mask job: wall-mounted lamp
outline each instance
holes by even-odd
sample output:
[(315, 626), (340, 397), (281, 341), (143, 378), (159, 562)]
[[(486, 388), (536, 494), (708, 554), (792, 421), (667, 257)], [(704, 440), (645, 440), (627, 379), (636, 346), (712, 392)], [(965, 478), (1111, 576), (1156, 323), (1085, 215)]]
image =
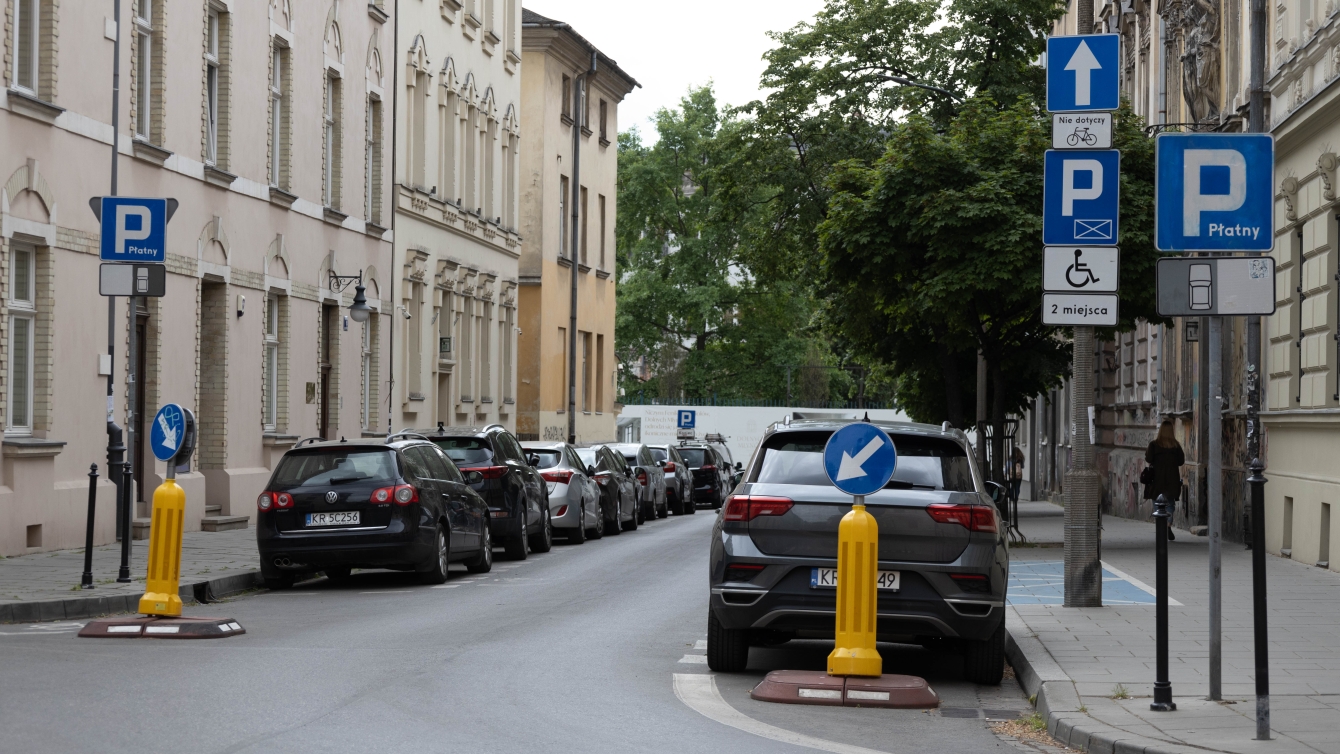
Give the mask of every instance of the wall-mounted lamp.
[(328, 274), (329, 289), (333, 292), (338, 293), (346, 289), (351, 283), (355, 284), (355, 297), (349, 309), (349, 315), (355, 322), (362, 323), (367, 322), (372, 312), (372, 308), (368, 305), (365, 295), (365, 288), (362, 283), (362, 271), (356, 276), (339, 276), (329, 269)]
[(237, 317), (243, 317), (245, 310), (246, 300), (244, 295), (238, 295), (237, 297), (236, 310)]

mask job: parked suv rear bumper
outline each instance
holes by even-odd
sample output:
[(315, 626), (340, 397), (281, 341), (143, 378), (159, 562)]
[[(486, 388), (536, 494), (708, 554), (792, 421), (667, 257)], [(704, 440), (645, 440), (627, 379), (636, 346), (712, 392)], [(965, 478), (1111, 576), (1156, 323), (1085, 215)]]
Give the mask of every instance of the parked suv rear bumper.
[(407, 529), (401, 519), (393, 519), (386, 528), (362, 531), (334, 530), (315, 532), (301, 531), (280, 533), (268, 521), (258, 521), (257, 542), (260, 561), (265, 567), (286, 570), (320, 569), (327, 566), (372, 567), (409, 567), (428, 559), (435, 550), (434, 532), (431, 527), (416, 526)]

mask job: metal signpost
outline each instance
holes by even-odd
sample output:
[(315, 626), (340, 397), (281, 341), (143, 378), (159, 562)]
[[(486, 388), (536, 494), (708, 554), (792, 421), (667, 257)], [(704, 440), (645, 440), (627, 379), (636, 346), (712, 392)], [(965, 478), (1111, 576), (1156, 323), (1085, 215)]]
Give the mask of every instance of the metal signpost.
[[(1118, 267), (1120, 152), (1111, 148), (1113, 115), (1120, 103), (1121, 40), (1117, 34), (1092, 34), (1092, 7), (1080, 3), (1079, 36), (1049, 36), (1047, 43), (1047, 110), (1053, 113), (1052, 150), (1045, 154), (1044, 169), (1043, 243), (1050, 248), (1044, 254), (1044, 289), (1042, 318), (1043, 324), (1073, 327), (1072, 425), (1080, 428), (1092, 422), (1094, 327), (1114, 327), (1118, 320)], [(1071, 466), (1065, 477), (1065, 607), (1094, 607), (1102, 605), (1099, 515), (1099, 480), (1095, 470), (1090, 432), (1075, 432)]]
[[(1164, 252), (1263, 253), (1273, 249), (1273, 213), (1274, 139), (1269, 134), (1161, 133), (1156, 139), (1156, 247)], [(1251, 315), (1274, 312), (1273, 264), (1265, 259), (1199, 257), (1160, 260), (1158, 271), (1159, 313), (1209, 317), (1207, 359), (1209, 368), (1208, 393), (1211, 402), (1207, 418), (1207, 500), (1209, 567), (1209, 699), (1222, 700), (1222, 473), (1223, 315)]]
[(853, 497), (853, 507), (839, 523), (835, 647), (828, 659), (828, 674), (832, 676), (881, 676), (882, 660), (875, 647), (878, 564), (878, 523), (865, 509), (864, 498), (883, 488), (892, 476), (897, 464), (897, 453), (892, 441), (882, 429), (867, 422), (858, 422), (843, 427), (831, 435), (825, 446), (823, 457), (826, 474), (834, 486)]

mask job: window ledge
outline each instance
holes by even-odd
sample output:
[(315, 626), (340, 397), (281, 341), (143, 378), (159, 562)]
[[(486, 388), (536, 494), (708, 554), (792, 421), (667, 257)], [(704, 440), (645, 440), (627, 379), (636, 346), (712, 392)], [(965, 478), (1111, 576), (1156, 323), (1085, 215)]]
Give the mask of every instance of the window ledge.
[(383, 9), (373, 3), (368, 3), (368, 14), (373, 20), (380, 24), (384, 24), (389, 18), (389, 14)]
[(408, 399), (410, 401), (417, 402), (421, 402), (426, 400), (426, 396), (421, 393), (413, 392), (409, 394)]
[(570, 268), (572, 265), (572, 260), (566, 256), (560, 255), (557, 260), (559, 265), (563, 267)]
[(379, 238), (383, 237), (385, 233), (388, 229), (372, 221), (365, 221), (365, 233), (372, 236)]
[(513, 405), (515, 404), (515, 400), (511, 398), (505, 398), (502, 402), (506, 405)]
[(460, 403), (473, 403), (474, 401), (472, 397), (468, 396), (462, 396), (459, 400)]
[(63, 441), (50, 440), (32, 437), (12, 436), (6, 436), (3, 440), (3, 453), (6, 458), (39, 458), (54, 457), (59, 454), (67, 443)]
[(454, 13), (461, 10), (463, 6), (459, 0), (441, 0), (441, 6), (443, 10)]
[(599, 140), (599, 145), (602, 147), (608, 147), (612, 144), (608, 139), (603, 136), (601, 136)]
[(593, 135), (593, 131), (589, 128), (587, 126), (583, 125), (581, 129), (581, 132), (583, 136), (588, 138)]
[(480, 402), (482, 404), (491, 404), (495, 401), (490, 397), (481, 397)]
[(263, 434), (263, 446), (270, 448), (290, 448), (297, 443), (300, 438), (296, 435), (282, 434), (274, 432), (267, 432)]
[(323, 218), (326, 222), (338, 225), (342, 225), (349, 215), (329, 206), (323, 207)]
[(56, 119), (65, 109), (22, 91), (10, 87), (8, 91), (8, 99), (10, 110), (16, 113), (53, 125)]
[(212, 185), (223, 188), (229, 188), (237, 178), (236, 175), (212, 165), (204, 165), (204, 175), (206, 182)]
[(298, 197), (294, 194), (288, 192), (276, 186), (269, 186), (269, 196), (271, 203), (281, 206), (287, 209), (291, 208)]
[(608, 279), (611, 274), (609, 271), (601, 269), (597, 269), (596, 272), (597, 277), (601, 279)]
[(562, 124), (566, 126), (570, 126), (575, 123), (568, 113), (562, 113), (560, 116), (560, 120)]
[(173, 152), (139, 138), (134, 138), (132, 142), (133, 153), (135, 157), (160, 166), (164, 165), (167, 159), (172, 156)]
[(584, 263), (579, 263), (578, 267), (580, 272), (585, 273), (589, 273), (592, 268), (588, 265)]

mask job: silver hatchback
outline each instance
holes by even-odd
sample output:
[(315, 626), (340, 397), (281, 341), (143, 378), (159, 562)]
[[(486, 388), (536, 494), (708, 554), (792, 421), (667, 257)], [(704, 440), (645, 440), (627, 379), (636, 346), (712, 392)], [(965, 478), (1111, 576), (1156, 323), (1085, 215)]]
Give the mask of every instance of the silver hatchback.
[(556, 534), (563, 536), (571, 543), (582, 544), (588, 537), (599, 540), (605, 533), (605, 521), (601, 509), (601, 495), (599, 487), (573, 448), (565, 442), (526, 441), (521, 443), (528, 460), (538, 471), (547, 484), (552, 526)]

